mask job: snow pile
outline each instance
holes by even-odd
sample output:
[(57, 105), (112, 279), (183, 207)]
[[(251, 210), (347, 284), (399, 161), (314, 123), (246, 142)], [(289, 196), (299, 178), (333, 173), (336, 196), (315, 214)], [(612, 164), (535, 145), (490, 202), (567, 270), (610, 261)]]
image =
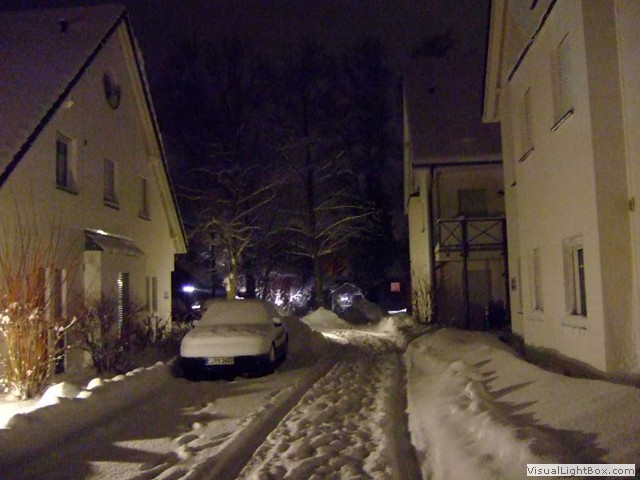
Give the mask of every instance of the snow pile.
[(496, 339), (486, 334), (446, 329), (421, 337), (410, 344), (405, 356), (408, 380), (409, 428), (422, 465), (423, 477), (437, 480), (443, 478), (509, 479), (526, 478), (526, 463), (634, 463), (640, 456), (640, 391), (634, 388), (598, 381), (569, 378), (542, 370), (519, 359)]
[(329, 343), (323, 335), (316, 331), (312, 330), (310, 326), (300, 320), (296, 317), (284, 317), (284, 323), (289, 334), (289, 354), (293, 356), (299, 356), (320, 355), (323, 351), (327, 349)]
[(350, 324), (346, 322), (333, 312), (321, 307), (301, 319), (305, 323), (314, 330), (319, 331), (337, 329), (349, 329), (353, 327)]
[(10, 418), (4, 428), (0, 428), (0, 446), (3, 462), (17, 460), (52, 444), (60, 439), (100, 421), (154, 393), (172, 376), (169, 365), (159, 362), (152, 367), (140, 368), (111, 379), (94, 379), (83, 389), (66, 382), (54, 385), (48, 389), (38, 402), (37, 408), (24, 413), (19, 413)]

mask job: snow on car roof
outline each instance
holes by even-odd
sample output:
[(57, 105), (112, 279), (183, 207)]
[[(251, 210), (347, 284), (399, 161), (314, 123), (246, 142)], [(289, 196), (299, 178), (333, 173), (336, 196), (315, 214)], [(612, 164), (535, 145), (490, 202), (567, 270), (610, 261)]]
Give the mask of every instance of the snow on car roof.
[(200, 324), (247, 324), (268, 322), (272, 318), (278, 316), (277, 312), (273, 306), (266, 301), (254, 299), (248, 299), (244, 300), (215, 300), (203, 315)]

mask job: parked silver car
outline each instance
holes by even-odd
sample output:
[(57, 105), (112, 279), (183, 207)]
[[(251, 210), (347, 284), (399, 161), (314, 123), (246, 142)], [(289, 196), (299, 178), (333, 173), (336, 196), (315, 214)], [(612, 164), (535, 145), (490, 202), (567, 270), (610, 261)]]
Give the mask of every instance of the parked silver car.
[(182, 340), (180, 351), (180, 361), (185, 377), (194, 379), (213, 374), (227, 377), (242, 373), (268, 374), (273, 372), (278, 362), (284, 360), (288, 353), (289, 336), (282, 318), (273, 305), (263, 300), (252, 299), (250, 300), (216, 300), (209, 306), (195, 326)]

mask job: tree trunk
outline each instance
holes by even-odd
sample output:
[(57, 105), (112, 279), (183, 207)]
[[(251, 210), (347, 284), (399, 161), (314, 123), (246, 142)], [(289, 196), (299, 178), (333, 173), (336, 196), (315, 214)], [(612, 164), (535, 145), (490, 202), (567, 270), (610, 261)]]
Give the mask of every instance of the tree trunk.
[(315, 292), (316, 308), (325, 307), (324, 299), (323, 288), (323, 283), (322, 272), (320, 266), (320, 261), (319, 257), (315, 256), (313, 258), (314, 277), (315, 285)]
[(232, 254), (230, 269), (226, 284), (227, 299), (231, 300), (235, 299), (237, 292), (237, 279), (238, 263), (236, 258)]

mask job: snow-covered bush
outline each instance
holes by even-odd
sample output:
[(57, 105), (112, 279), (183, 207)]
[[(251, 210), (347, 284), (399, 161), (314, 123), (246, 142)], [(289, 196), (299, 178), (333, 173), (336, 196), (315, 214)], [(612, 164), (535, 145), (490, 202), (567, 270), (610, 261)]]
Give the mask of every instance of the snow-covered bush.
[[(62, 253), (60, 238), (55, 228), (48, 232), (34, 221), (30, 222), (20, 218), (17, 214), (15, 219), (8, 214), (0, 224), (0, 307), (0, 343), (4, 344), (1, 360), (3, 376), (0, 382), (6, 391), (21, 399), (31, 398), (39, 393), (47, 386), (55, 361), (62, 357), (66, 348), (63, 338), (74, 320), (64, 315), (57, 302), (60, 290), (73, 266)], [(16, 220), (12, 224), (6, 220)]]
[(117, 299), (105, 296), (101, 298), (87, 300), (80, 306), (74, 331), (76, 335), (79, 348), (89, 353), (94, 367), (98, 374), (115, 372), (120, 373), (127, 371), (132, 365), (132, 355), (137, 351), (143, 348), (149, 335), (141, 318), (142, 308), (131, 306), (124, 312)]

